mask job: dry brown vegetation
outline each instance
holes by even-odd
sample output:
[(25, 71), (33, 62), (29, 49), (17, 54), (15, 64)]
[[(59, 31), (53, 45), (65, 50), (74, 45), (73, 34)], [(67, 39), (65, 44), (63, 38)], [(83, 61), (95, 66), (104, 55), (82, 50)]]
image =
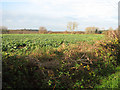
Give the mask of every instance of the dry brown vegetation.
[(113, 39), (118, 38), (119, 40), (120, 36), (120, 31), (118, 30), (110, 30), (106, 32), (105, 33), (106, 37), (110, 39)]

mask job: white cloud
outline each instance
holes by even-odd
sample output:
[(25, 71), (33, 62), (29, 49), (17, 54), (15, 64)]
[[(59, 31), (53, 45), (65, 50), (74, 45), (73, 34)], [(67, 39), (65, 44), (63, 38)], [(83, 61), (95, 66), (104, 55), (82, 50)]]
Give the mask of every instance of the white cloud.
[[(101, 27), (104, 26), (104, 25), (117, 27), (117, 18), (113, 18), (118, 16), (118, 11), (117, 4), (119, 0), (98, 0), (60, 0), (24, 0), (21, 2), (28, 2), (24, 4), (17, 3), (19, 4), (17, 5), (11, 5), (11, 7), (7, 6), (4, 9), (4, 24), (9, 25), (7, 26), (11, 27), (8, 22), (9, 20), (15, 21), (19, 21), (19, 23), (24, 23), (23, 27), (25, 27), (25, 25), (32, 28), (32, 24), (36, 25), (36, 29), (40, 24), (46, 26), (48, 25), (48, 28), (50, 28), (50, 25), (56, 25), (53, 29), (57, 29), (62, 28), (66, 29), (65, 26), (67, 22), (76, 20), (75, 21), (79, 22), (82, 27), (81, 29), (84, 29), (86, 25), (96, 25), (100, 24)], [(14, 2), (20, 1), (22, 0), (11, 0)], [(4, 0), (7, 1), (9, 0)], [(15, 8), (10, 8), (13, 7)], [(8, 21), (7, 20), (8, 18)], [(17, 27), (17, 24), (16, 25)]]
[[(48, 14), (52, 16), (53, 14), (56, 18), (56, 16), (63, 16), (72, 15), (76, 15), (80, 17), (87, 17), (93, 15), (97, 15), (98, 17), (98, 15), (102, 17), (107, 17), (105, 16), (109, 17), (108, 16), (110, 17), (116, 14), (117, 16), (116, 12), (117, 14), (117, 4), (113, 5), (115, 4), (111, 4), (112, 2), (107, 0), (103, 0), (99, 1), (95, 0), (83, 0), (85, 1), (81, 0), (55, 0), (57, 1), (53, 0), (31, 0), (31, 3), (35, 3), (33, 4), (37, 6), (35, 7), (39, 7), (38, 10), (39, 8), (43, 10), (39, 10), (43, 12), (40, 13), (47, 15)], [(117, 2), (119, 0), (113, 0)]]
[(25, 2), (29, 0), (27, 0), (1, 0), (0, 2)]

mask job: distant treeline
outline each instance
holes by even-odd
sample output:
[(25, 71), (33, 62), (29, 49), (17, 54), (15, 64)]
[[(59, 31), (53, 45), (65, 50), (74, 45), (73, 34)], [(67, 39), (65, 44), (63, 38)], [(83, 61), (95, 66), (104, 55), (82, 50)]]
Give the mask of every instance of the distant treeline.
[(8, 30), (7, 34), (37, 34), (38, 32), (38, 30)]
[[(76, 31), (72, 30), (60, 31), (48, 31), (45, 27), (41, 27), (37, 30), (36, 28), (36, 30), (32, 29), (22, 29), (12, 30), (5, 28), (7, 27), (2, 27), (0, 30), (2, 34), (102, 34), (107, 32), (108, 30), (101, 30), (97, 27), (86, 27), (85, 31)], [(110, 28), (109, 30), (114, 30), (111, 28)]]
[(46, 31), (32, 30), (5, 30), (7, 31), (2, 31), (2, 34), (72, 34), (70, 33), (75, 34), (85, 34), (85, 32), (83, 31), (76, 31), (72, 32), (68, 31)]
[(72, 31), (74, 32), (66, 31), (47, 31), (33, 30), (4, 30), (3, 29), (2, 34), (100, 34), (107, 32), (107, 30), (96, 31), (98, 32), (94, 31), (96, 32), (94, 33), (89, 32), (89, 33), (87, 31), (87, 33), (84, 31)]

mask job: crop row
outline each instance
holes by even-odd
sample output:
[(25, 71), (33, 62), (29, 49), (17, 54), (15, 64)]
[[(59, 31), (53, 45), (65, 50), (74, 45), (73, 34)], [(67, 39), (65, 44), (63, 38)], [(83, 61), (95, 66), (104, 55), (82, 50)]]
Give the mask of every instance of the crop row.
[(3, 35), (2, 38), (2, 51), (5, 52), (12, 53), (10, 52), (15, 53), (13, 52), (18, 53), (26, 53), (27, 50), (27, 52), (30, 51), (28, 52), (35, 50), (35, 49), (48, 48), (50, 47), (55, 48), (59, 47), (60, 45), (64, 43), (64, 44), (68, 45), (69, 44), (77, 44), (77, 42), (87, 42), (92, 44), (93, 42), (94, 44), (94, 40), (98, 40), (102, 38), (104, 36), (102, 35), (67, 35), (59, 34), (61, 35), (53, 34), (55, 35), (51, 34), (53, 35), (41, 34), (43, 35), (35, 34), (31, 34), (27, 35), (29, 34), (23, 35), (17, 34), (14, 34), (10, 35)]

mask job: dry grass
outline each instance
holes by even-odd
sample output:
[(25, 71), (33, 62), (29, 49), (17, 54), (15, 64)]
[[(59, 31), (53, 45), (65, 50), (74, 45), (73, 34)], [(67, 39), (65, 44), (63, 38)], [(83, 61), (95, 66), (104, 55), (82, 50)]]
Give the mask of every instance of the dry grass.
[(120, 39), (120, 31), (118, 30), (109, 30), (111, 31), (107, 31), (105, 35), (106, 35), (106, 38), (113, 39)]

